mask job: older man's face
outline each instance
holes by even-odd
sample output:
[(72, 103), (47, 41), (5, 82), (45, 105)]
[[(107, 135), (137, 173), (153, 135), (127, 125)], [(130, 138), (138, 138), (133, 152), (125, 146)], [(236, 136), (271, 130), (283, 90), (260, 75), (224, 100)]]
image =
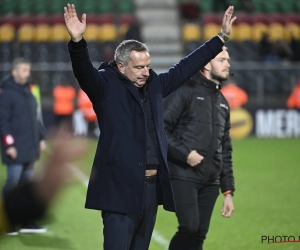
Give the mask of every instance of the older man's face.
[(118, 63), (118, 67), (121, 73), (123, 73), (137, 88), (144, 86), (144, 85), (149, 77), (149, 71), (151, 62), (150, 59), (150, 55), (148, 52), (144, 52), (132, 51), (130, 55), (130, 59), (127, 65), (124, 65), (124, 64), (120, 62)]

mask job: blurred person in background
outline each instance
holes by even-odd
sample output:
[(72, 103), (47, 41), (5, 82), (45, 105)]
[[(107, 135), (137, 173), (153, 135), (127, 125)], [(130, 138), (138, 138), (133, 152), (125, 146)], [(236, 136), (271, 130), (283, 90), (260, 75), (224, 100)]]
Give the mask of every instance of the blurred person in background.
[(37, 177), (30, 181), (21, 185), (19, 185), (5, 192), (0, 200), (0, 236), (11, 229), (10, 228), (23, 222), (24, 221), (35, 221), (40, 219), (44, 219), (47, 210), (62, 187), (66, 183), (70, 180), (71, 173), (66, 164), (77, 159), (85, 153), (87, 149), (87, 142), (82, 140), (78, 141), (72, 139), (72, 133), (65, 128), (67, 126), (61, 126), (56, 132), (51, 144), (51, 153)]
[(298, 81), (295, 86), (286, 103), (287, 107), (290, 109), (296, 109), (300, 110), (300, 75), (298, 78)]
[(142, 42), (143, 42), (141, 34), (141, 28), (140, 21), (136, 18), (135, 17), (129, 26), (127, 32), (125, 34), (125, 40), (136, 40)]
[(227, 101), (229, 105), (230, 109), (235, 109), (240, 108), (248, 102), (248, 96), (246, 92), (235, 83), (234, 81), (227, 84), (223, 87), (221, 89), (221, 93), (223, 94)]
[(98, 128), (97, 117), (95, 112), (93, 108), (93, 105), (86, 93), (80, 88), (78, 92), (78, 107), (81, 112), (82, 113), (84, 118), (87, 123), (87, 135), (92, 138), (100, 136), (99, 135)]
[(64, 9), (64, 16), (67, 29), (71, 37), (68, 46), (74, 74), (82, 88), (87, 94), (92, 103), (97, 116), (101, 133), (96, 152), (88, 188), (85, 207), (102, 211), (104, 242), (104, 250), (147, 250), (149, 246), (156, 218), (158, 205), (162, 204), (167, 211), (175, 211), (172, 188), (167, 163), (167, 139), (164, 132), (163, 113), (163, 99), (182, 85), (221, 51), (225, 41), (229, 40), (232, 24), (236, 18), (232, 18), (234, 7), (230, 6), (226, 11), (224, 15), (221, 32), (172, 67), (166, 73), (156, 74), (150, 67), (151, 63), (149, 50), (145, 44), (135, 40), (126, 40), (119, 44), (115, 52), (115, 61), (102, 63), (99, 69), (94, 68), (90, 59), (87, 44), (83, 37), (86, 27), (86, 14), (82, 14), (82, 21), (78, 19), (74, 4), (69, 4)]
[(293, 55), (293, 61), (300, 61), (300, 39), (293, 36), (291, 42), (290, 46), (291, 46), (292, 51)]
[(220, 91), (222, 81), (227, 80), (229, 76), (230, 60), (227, 50), (224, 46), (223, 50), (184, 85), (164, 100), (165, 113), (164, 117), (169, 146), (168, 151), (168, 161), (174, 194), (176, 209), (176, 215), (179, 223), (178, 230), (170, 242), (169, 250), (182, 250), (203, 249), (203, 243), (209, 228), (210, 220), (220, 189), (225, 196), (221, 215), (226, 218), (230, 217), (234, 209), (232, 197), (235, 189), (232, 165), (232, 148), (230, 134), (230, 109), (228, 103)]
[(65, 81), (55, 86), (53, 90), (53, 97), (54, 101), (53, 106), (53, 111), (55, 115), (55, 124), (56, 126), (60, 126), (62, 124), (68, 124), (72, 129), (72, 120), (74, 109), (76, 97), (76, 92), (75, 88), (66, 82)]
[[(13, 61), (12, 66), (11, 76), (2, 83), (2, 89), (0, 95), (0, 124), (1, 144), (2, 162), (7, 166), (7, 176), (3, 191), (4, 194), (11, 189), (19, 185), (27, 182), (31, 180), (34, 169), (34, 163), (39, 157), (40, 151), (45, 149), (46, 145), (44, 139), (45, 130), (41, 120), (38, 114), (38, 109), (37, 102), (30, 89), (29, 81), (31, 66), (30, 62), (24, 58), (18, 58)], [(22, 222), (20, 232), (25, 233), (44, 233), (47, 229), (38, 227), (32, 220), (26, 222)], [(19, 234), (13, 226), (8, 234), (13, 235)]]

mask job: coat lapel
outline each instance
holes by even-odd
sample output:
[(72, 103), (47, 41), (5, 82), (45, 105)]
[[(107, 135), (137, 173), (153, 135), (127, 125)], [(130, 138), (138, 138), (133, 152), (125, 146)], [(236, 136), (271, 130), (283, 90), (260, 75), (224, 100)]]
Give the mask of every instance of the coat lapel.
[(123, 81), (124, 83), (124, 85), (134, 98), (137, 101), (141, 108), (143, 108), (140, 95), (139, 95), (138, 91), (134, 85), (134, 84), (128, 81)]

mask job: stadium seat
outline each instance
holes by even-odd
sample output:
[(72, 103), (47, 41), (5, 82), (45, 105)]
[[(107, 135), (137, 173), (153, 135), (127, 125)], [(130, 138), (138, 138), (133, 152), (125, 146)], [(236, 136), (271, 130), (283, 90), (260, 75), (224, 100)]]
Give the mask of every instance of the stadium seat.
[(264, 12), (263, 3), (262, 2), (264, 1), (258, 0), (252, 0), (252, 1), (254, 5), (255, 12)]
[(14, 57), (13, 52), (14, 54), (13, 46), (13, 42), (7, 42), (1, 41), (0, 44), (0, 57), (2, 62), (10, 62), (12, 61)]
[(234, 26), (234, 28), (232, 30), (233, 35), (232, 39), (234, 39), (241, 42), (241, 41), (250, 40), (252, 39), (252, 28), (250, 24), (245, 23), (241, 23), (239, 24)]
[(19, 50), (20, 56), (28, 59), (31, 61), (32, 61), (34, 54), (34, 50), (35, 44), (33, 42), (29, 41), (22, 41), (24, 42), (20, 42), (19, 46)]
[(14, 40), (15, 36), (15, 29), (13, 25), (9, 24), (4, 24), (0, 26), (0, 42), (10, 42)]
[(300, 19), (299, 15), (298, 15), (295, 13), (286, 13), (283, 18), (283, 21), (285, 24), (292, 23), (300, 24)]
[(113, 11), (113, 1), (109, 0), (99, 0), (98, 2), (97, 0), (96, 8), (96, 12), (99, 13), (112, 13)]
[(269, 13), (274, 13), (278, 12), (278, 9), (277, 0), (268, 0), (266, 1), (262, 1), (262, 4), (264, 12)]
[(33, 25), (34, 23), (34, 17), (32, 15), (26, 14), (22, 14), (24, 15), (19, 15), (18, 18), (18, 25), (21, 26), (27, 24)]
[(17, 16), (13, 14), (6, 14), (8, 15), (0, 16), (0, 25), (3, 24), (7, 24), (11, 25), (15, 27), (17, 26)]
[(103, 48), (103, 44), (100, 43), (96, 41), (92, 41), (88, 43), (88, 48), (90, 56), (91, 61), (96, 62), (101, 62), (102, 60), (101, 54), (100, 51), (102, 46)]
[(277, 23), (283, 23), (283, 18), (285, 17), (281, 14), (277, 13), (273, 13), (266, 15), (266, 20), (268, 24)]
[(50, 37), (51, 41), (55, 42), (66, 41), (70, 40), (70, 36), (67, 31), (65, 27), (65, 25), (61, 24), (56, 24), (51, 27), (51, 33)]
[(89, 24), (88, 26), (87, 24), (86, 30), (84, 36), (87, 41), (97, 41), (98, 39), (100, 30), (98, 25), (96, 24)]
[(35, 43), (34, 53), (32, 59), (33, 62), (37, 62), (41, 63), (42, 62), (51, 62), (52, 60), (53, 53), (51, 53), (50, 47), (52, 43), (50, 43), (42, 41), (39, 41)]
[(199, 4), (201, 7), (202, 12), (213, 12), (213, 2), (212, 0), (208, 0), (204, 1), (200, 0), (202, 1), (199, 1)]
[(52, 58), (49, 58), (53, 61), (51, 62), (67, 62), (71, 59), (69, 59), (69, 54), (67, 49), (66, 48), (66, 42), (64, 41), (55, 41), (57, 42), (52, 42), (49, 49), (49, 43), (48, 45), (48, 50), (52, 51)]
[(252, 13), (251, 16), (251, 20), (252, 24), (261, 23), (267, 24), (265, 23), (267, 23), (267, 19), (265, 14), (259, 13)]
[(265, 24), (261, 23), (257, 23), (253, 25), (252, 26), (252, 40), (258, 42), (261, 40), (264, 34), (268, 33), (268, 26)]
[(27, 14), (32, 13), (33, 7), (35, 3), (33, 2), (35, 1), (22, 0), (18, 0), (17, 2), (17, 6), (19, 14)]
[(95, 13), (96, 11), (96, 6), (98, 3), (98, 1), (90, 0), (85, 0), (84, 3), (85, 4), (83, 4), (80, 6), (79, 6), (82, 10), (82, 12), (87, 13)]
[(299, 2), (298, 0), (294, 2), (295, 6), (294, 12), (295, 12), (299, 13), (300, 11), (300, 0)]
[(16, 13), (16, 9), (17, 1), (9, 0), (2, 0), (2, 4), (0, 6), (1, 6), (0, 11), (1, 13), (5, 15), (5, 14), (9, 14)]
[(284, 36), (284, 26), (281, 24), (277, 23), (273, 23), (268, 26), (268, 32), (270, 40), (270, 41), (274, 42), (283, 38)]
[(189, 54), (199, 47), (201, 44), (201, 42), (199, 41), (190, 41), (188, 42), (187, 42), (184, 44), (185, 54)]
[(205, 25), (211, 23), (216, 23), (216, 24), (218, 23), (217, 16), (215, 13), (209, 12), (211, 13), (204, 13), (202, 17), (202, 21), (203, 25)]
[(132, 0), (119, 0), (117, 5), (118, 5), (119, 12), (122, 13), (132, 13), (133, 11), (133, 7)]
[(50, 24), (50, 16), (47, 15), (43, 13), (41, 13), (35, 16), (35, 21), (33, 22), (37, 25), (44, 24)]
[(63, 15), (59, 14), (53, 14), (52, 16), (51, 14), (50, 22), (52, 25), (61, 24), (65, 25), (64, 19)]
[(33, 12), (36, 14), (42, 14), (42, 13), (44, 14), (48, 12), (49, 10), (49, 8), (52, 3), (52, 1), (39, 0), (35, 0), (33, 6), (32, 5), (33, 9)]
[(129, 27), (129, 25), (125, 23), (123, 25), (122, 23), (119, 27), (118, 32), (118, 38), (119, 40), (123, 40), (127, 31)]
[(201, 33), (200, 26), (194, 23), (188, 23), (183, 26), (182, 35), (182, 37), (184, 42), (197, 41), (199, 41), (201, 38)]
[(120, 21), (120, 25), (126, 24), (128, 25), (132, 23), (134, 21), (135, 17), (131, 14), (123, 14), (122, 16), (121, 14)]
[(112, 41), (112, 42), (116, 40), (117, 38), (117, 29), (115, 25), (111, 24), (104, 24), (99, 27), (98, 38), (98, 40), (102, 42), (108, 42)]
[(34, 41), (39, 42), (45, 42), (49, 40), (50, 39), (51, 31), (50, 26), (46, 24), (40, 24), (42, 25), (37, 25), (35, 31)]
[(114, 24), (114, 17), (110, 14), (102, 14), (98, 16), (98, 24)]
[(300, 25), (295, 23), (289, 23), (284, 26), (284, 39), (288, 41), (291, 41), (292, 38), (300, 39)]
[[(62, 13), (64, 5), (65, 7), (66, 5), (66, 3), (60, 0), (51, 0), (51, 3), (49, 7), (48, 13), (54, 14), (61, 13)], [(77, 5), (76, 8), (78, 7)]]
[(208, 40), (217, 34), (220, 30), (220, 26), (219, 24), (215, 24), (212, 23), (204, 25), (203, 30), (203, 38), (205, 41)]
[(281, 12), (287, 13), (292, 12), (296, 11), (295, 10), (293, 5), (294, 1), (292, 0), (285, 0), (283, 1), (278, 1), (278, 10)]
[(32, 41), (35, 34), (35, 27), (33, 25), (27, 24), (25, 24), (20, 27), (19, 26), (18, 33), (18, 41), (21, 42), (30, 42)]

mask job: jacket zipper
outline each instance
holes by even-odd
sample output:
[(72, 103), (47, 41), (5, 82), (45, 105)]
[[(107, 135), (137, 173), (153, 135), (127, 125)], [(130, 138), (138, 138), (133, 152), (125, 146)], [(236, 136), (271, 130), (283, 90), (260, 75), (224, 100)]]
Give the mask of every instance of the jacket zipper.
[[(213, 148), (214, 138), (214, 134), (215, 130), (214, 125), (214, 102), (213, 97), (214, 99), (214, 92), (211, 96), (211, 105), (212, 113), (211, 111), (212, 116), (211, 121), (212, 127), (212, 131), (211, 146), (209, 151), (208, 160), (208, 166), (205, 171), (204, 183), (205, 182), (207, 181), (209, 176), (208, 177), (209, 170), (211, 163), (212, 152)], [(217, 91), (219, 88), (219, 87), (217, 84), (216, 87)]]

